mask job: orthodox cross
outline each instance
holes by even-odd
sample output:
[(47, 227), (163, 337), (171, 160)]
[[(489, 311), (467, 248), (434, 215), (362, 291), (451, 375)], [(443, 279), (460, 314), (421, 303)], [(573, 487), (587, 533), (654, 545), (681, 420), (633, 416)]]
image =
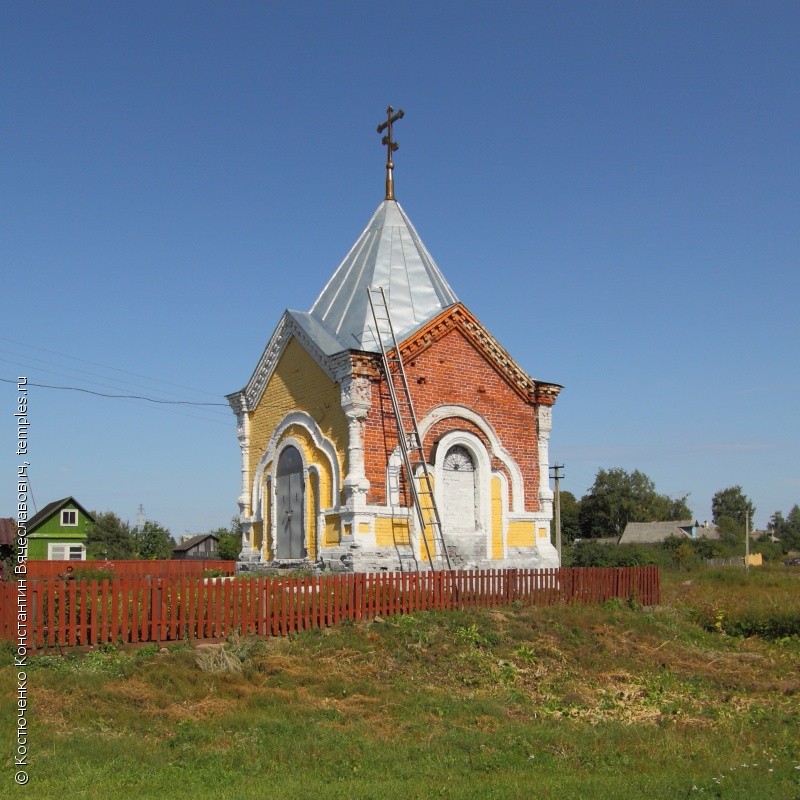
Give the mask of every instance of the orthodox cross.
[(387, 120), (378, 125), (377, 132), (382, 133), (385, 129), (387, 132), (382, 138), (381, 143), (387, 146), (386, 181), (386, 200), (394, 200), (393, 169), (392, 153), (398, 149), (398, 144), (392, 139), (392, 129), (393, 123), (404, 117), (404, 111), (400, 108), (395, 114), (392, 106), (387, 107)]

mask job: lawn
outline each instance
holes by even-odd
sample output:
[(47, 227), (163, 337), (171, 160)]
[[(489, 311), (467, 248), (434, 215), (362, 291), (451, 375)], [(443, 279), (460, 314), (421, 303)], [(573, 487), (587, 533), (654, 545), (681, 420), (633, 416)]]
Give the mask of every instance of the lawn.
[(271, 640), (232, 639), (224, 646), (99, 652), (29, 659), (30, 783), (23, 788), (13, 785), (16, 706), (16, 669), (5, 665), (0, 671), (3, 762), (0, 797), (75, 798), (387, 798), (567, 798), (647, 800), (704, 797), (761, 799), (800, 798), (800, 636), (800, 573), (781, 566), (745, 574), (735, 568), (663, 574), (663, 604), (651, 610), (615, 601), (598, 607), (506, 608), (473, 612), (417, 614)]

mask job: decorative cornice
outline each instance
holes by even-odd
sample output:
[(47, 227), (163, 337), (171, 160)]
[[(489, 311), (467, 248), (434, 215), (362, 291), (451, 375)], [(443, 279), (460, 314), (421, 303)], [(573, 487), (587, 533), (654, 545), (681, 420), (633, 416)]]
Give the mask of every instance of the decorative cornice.
[(364, 377), (373, 380), (378, 380), (382, 377), (381, 364), (381, 356), (377, 353), (372, 353), (361, 351), (350, 351), (348, 355), (351, 372), (354, 377)]
[(522, 370), (513, 358), (472, 314), (459, 302), (448, 308), (400, 344), (401, 357), (407, 362), (413, 359), (435, 342), (454, 329), (460, 330), (486, 358), (516, 392), (529, 403), (549, 405), (554, 404), (561, 387), (556, 384), (538, 382)]
[(352, 374), (345, 377), (340, 383), (340, 393), (342, 409), (348, 417), (359, 418), (364, 418), (371, 404), (371, 392), (369, 379)]
[(562, 388), (561, 385), (537, 382), (536, 387), (535, 402), (541, 405), (550, 406), (554, 405), (559, 394)]
[(225, 396), (234, 413), (238, 418), (245, 412), (244, 403), (244, 390), (242, 390)]

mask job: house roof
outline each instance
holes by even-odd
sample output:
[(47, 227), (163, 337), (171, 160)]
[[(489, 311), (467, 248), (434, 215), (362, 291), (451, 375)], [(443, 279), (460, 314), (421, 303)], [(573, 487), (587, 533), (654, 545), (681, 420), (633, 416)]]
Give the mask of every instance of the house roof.
[(457, 298), (424, 245), (405, 212), (395, 200), (384, 200), (378, 207), (364, 230), (337, 269), (308, 313), (323, 325), (342, 344), (342, 348), (378, 353), (381, 349), (372, 330), (374, 326), (366, 291), (367, 287), (382, 287), (386, 295), (392, 322), (398, 341), (437, 315), (445, 308), (457, 302)]
[(185, 552), (209, 538), (212, 538), (218, 542), (220, 537), (213, 533), (206, 533), (193, 536), (180, 544), (173, 548), (173, 552)]
[(672, 536), (691, 538), (690, 530), (694, 524), (692, 520), (679, 521), (643, 522), (629, 522), (619, 540), (619, 544), (636, 543), (656, 543), (661, 542)]
[(44, 522), (68, 504), (72, 504), (86, 516), (89, 521), (94, 522), (94, 517), (77, 501), (71, 496), (59, 500), (53, 501), (45, 506), (27, 521), (27, 533), (31, 533)]
[(11, 546), (16, 538), (17, 528), (16, 522), (14, 518), (0, 518), (0, 545)]
[(700, 538), (704, 537), (710, 539), (718, 539), (722, 538), (722, 534), (718, 526), (712, 523), (707, 523), (703, 525), (695, 524), (694, 535), (696, 538)]

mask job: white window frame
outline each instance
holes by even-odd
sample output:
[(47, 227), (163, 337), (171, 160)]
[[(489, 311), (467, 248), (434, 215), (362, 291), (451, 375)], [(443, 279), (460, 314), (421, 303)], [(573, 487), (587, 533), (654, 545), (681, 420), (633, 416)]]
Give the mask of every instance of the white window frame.
[[(61, 521), (60, 523), (61, 527), (78, 527), (78, 511), (75, 509), (61, 509)], [(74, 515), (74, 522), (67, 521), (67, 515)]]
[(86, 548), (83, 543), (65, 542), (48, 542), (48, 560), (55, 561), (86, 561)]

